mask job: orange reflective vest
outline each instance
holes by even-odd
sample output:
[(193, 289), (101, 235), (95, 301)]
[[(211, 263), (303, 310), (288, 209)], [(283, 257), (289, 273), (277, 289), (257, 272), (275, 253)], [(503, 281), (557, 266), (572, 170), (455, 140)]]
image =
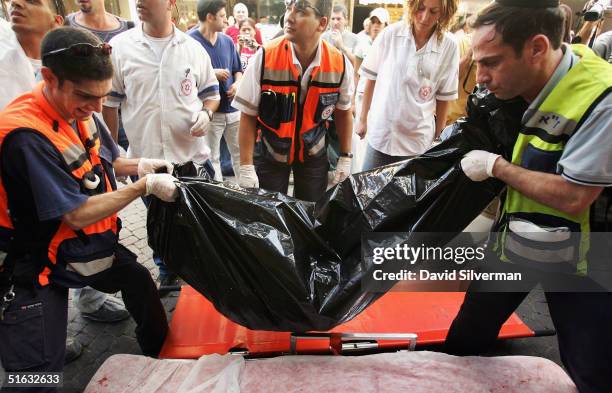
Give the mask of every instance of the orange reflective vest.
[[(300, 83), (302, 76), (293, 61), (291, 43), (284, 38), (278, 38), (264, 47), (261, 74), (261, 97), (257, 122), (257, 128), (260, 135), (259, 144), (256, 153), (276, 162), (291, 164), (297, 159), (302, 162), (309, 157), (325, 154), (326, 134), (329, 127), (329, 120), (340, 98), (340, 89), (346, 68), (344, 56), (335, 48), (322, 40), (320, 44), (320, 65), (313, 68), (306, 92), (301, 91)], [(306, 94), (304, 103), (300, 104), (300, 94)]]
[[(43, 95), (43, 81), (30, 92), (24, 94), (15, 100), (0, 113), (0, 155), (3, 142), (11, 133), (24, 131), (35, 132), (44, 137), (55, 147), (62, 159), (64, 168), (81, 186), (81, 190), (88, 195), (113, 191), (110, 178), (103, 168), (99, 154), (100, 140), (94, 122), (77, 122), (78, 133), (56, 112)], [(42, 271), (38, 277), (39, 284), (43, 286), (49, 284), (49, 277), (58, 274), (78, 279), (83, 276), (91, 276), (104, 270), (111, 266), (114, 259), (114, 252), (117, 245), (120, 222), (115, 214), (77, 231), (72, 229), (62, 221), (47, 246), (46, 261), (29, 261), (42, 267)], [(5, 189), (4, 180), (0, 184), (0, 227), (13, 235), (11, 242), (24, 242), (17, 233), (27, 231), (27, 228), (14, 229), (8, 206), (9, 202)], [(92, 178), (93, 174), (99, 174), (101, 184), (94, 190), (88, 190), (84, 183), (84, 178)]]

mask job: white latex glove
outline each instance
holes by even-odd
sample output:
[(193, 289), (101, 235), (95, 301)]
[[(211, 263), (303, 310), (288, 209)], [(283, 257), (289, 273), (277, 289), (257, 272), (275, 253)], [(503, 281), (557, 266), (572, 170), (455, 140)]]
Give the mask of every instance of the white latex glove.
[(466, 154), (461, 161), (461, 167), (467, 177), (474, 181), (482, 181), (493, 176), (492, 170), (496, 160), (500, 155), (481, 150), (473, 150)]
[(352, 161), (352, 158), (348, 157), (339, 157), (336, 166), (334, 173), (332, 182), (334, 185), (342, 181), (347, 178), (350, 174)]
[(173, 164), (165, 160), (160, 159), (156, 159), (140, 158), (138, 165), (138, 176), (141, 178), (148, 174), (154, 174), (158, 169), (163, 168), (165, 169), (165, 172), (171, 174), (173, 171)]
[(239, 182), (239, 186), (243, 188), (259, 188), (259, 182), (258, 177), (256, 173), (254, 165), (240, 165)]
[(190, 135), (196, 137), (200, 137), (205, 136), (208, 131), (209, 127), (210, 119), (206, 111), (201, 111), (193, 114), (192, 119), (193, 125), (190, 130)]
[(146, 175), (146, 196), (153, 195), (166, 202), (174, 202), (178, 195), (178, 190), (175, 182), (179, 180), (169, 174), (166, 173), (162, 174), (150, 174)]

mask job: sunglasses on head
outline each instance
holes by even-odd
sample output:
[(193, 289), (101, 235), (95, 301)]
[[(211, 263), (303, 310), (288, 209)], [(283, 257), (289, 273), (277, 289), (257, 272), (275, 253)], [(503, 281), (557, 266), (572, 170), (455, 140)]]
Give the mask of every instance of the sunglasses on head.
[(86, 57), (91, 56), (95, 54), (102, 54), (108, 56), (112, 53), (112, 47), (107, 43), (103, 43), (96, 45), (89, 43), (77, 43), (67, 47), (53, 50), (49, 52), (42, 55), (43, 58), (50, 56), (64, 53), (72, 56), (81, 57)]
[(317, 16), (322, 16), (322, 14), (317, 7), (314, 6), (309, 2), (305, 0), (285, 0), (285, 5), (287, 9), (291, 6), (293, 5), (297, 11), (305, 11), (309, 8), (313, 10)]

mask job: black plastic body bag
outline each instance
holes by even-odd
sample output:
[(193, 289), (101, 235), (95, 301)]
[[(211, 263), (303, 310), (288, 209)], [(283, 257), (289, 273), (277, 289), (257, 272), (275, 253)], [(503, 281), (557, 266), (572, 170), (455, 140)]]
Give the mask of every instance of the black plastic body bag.
[(300, 332), (314, 330), (328, 330), (355, 317), (382, 294), (364, 290), (361, 285), (361, 277), (372, 272), (361, 263), (361, 237), (363, 232), (440, 232), (439, 239), (429, 239), (429, 244), (442, 246), (449, 241), (449, 233), (460, 233), (504, 187), (496, 178), (474, 183), (464, 175), (459, 164), (464, 154), (475, 149), (499, 153), (509, 159), (520, 125), (520, 119), (526, 107), (523, 101), (499, 102), (491, 95), (480, 93), (469, 96), (469, 120), (460, 120), (443, 131), (448, 138), (422, 155), (404, 162), (353, 175), (328, 191), (317, 203), (305, 202), (278, 193), (248, 190), (198, 177), (198, 170), (192, 163), (178, 167), (175, 174), (181, 180), (179, 197), (175, 203), (165, 203), (155, 198), (148, 211), (149, 244), (171, 269), (214, 304), (217, 310), (231, 320), (250, 329)]

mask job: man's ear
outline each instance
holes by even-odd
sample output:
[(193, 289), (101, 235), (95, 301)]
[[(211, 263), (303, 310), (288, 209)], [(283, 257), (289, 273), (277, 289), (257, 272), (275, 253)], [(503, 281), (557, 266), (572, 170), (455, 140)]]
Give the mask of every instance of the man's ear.
[(64, 24), (64, 18), (60, 15), (55, 15), (54, 18), (54, 26), (51, 28), (55, 28), (62, 27)]
[(539, 62), (546, 57), (547, 53), (551, 49), (551, 45), (549, 39), (544, 34), (539, 34), (531, 38), (528, 47), (528, 55), (532, 62)]
[(41, 69), (41, 74), (46, 86), (53, 89), (57, 89), (59, 85), (59, 80), (57, 77), (50, 68), (43, 66)]
[(322, 32), (326, 31), (327, 28), (329, 23), (329, 18), (325, 16), (319, 18), (319, 26), (318, 31)]

